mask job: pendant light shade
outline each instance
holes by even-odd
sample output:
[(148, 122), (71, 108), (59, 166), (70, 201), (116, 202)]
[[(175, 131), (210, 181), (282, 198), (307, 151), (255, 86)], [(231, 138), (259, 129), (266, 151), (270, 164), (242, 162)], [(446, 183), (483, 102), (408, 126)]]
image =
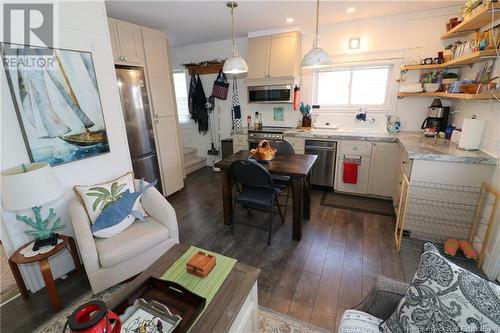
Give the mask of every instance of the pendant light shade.
[(317, 0), (316, 17), (316, 24), (315, 37), (313, 43), (313, 48), (303, 57), (302, 64), (302, 68), (306, 69), (310, 69), (326, 67), (331, 66), (332, 62), (330, 55), (324, 50), (319, 46), (319, 37), (318, 33), (319, 17), (319, 0)]
[(233, 55), (233, 56), (227, 59), (224, 63), (223, 68), (223, 72), (226, 74), (239, 74), (248, 72), (248, 67), (246, 62), (242, 57)]
[(246, 62), (243, 58), (239, 56), (238, 48), (237, 48), (235, 35), (234, 24), (234, 10), (239, 4), (235, 1), (229, 1), (226, 5), (231, 9), (232, 31), (232, 39), (233, 49), (232, 56), (225, 61), (223, 67), (223, 72), (226, 74), (240, 74), (248, 72), (248, 66)]
[(331, 66), (332, 63), (330, 55), (320, 47), (314, 47), (305, 55), (302, 61), (302, 68), (309, 69), (319, 68)]

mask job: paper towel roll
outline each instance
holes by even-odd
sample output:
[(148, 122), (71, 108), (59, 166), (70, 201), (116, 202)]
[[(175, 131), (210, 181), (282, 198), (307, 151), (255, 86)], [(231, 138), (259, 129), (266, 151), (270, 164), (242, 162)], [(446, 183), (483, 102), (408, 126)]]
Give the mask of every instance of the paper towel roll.
[(481, 141), (486, 122), (485, 120), (471, 119), (464, 119), (462, 130), (459, 141), (458, 146), (459, 149), (470, 150), (476, 150), (480, 148)]

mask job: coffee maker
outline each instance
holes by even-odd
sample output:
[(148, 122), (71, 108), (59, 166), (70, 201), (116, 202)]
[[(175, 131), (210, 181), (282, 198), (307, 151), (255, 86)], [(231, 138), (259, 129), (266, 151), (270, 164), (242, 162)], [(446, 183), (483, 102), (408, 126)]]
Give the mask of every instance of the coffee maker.
[(450, 107), (443, 107), (440, 99), (434, 99), (430, 107), (428, 107), (426, 119), (422, 122), (421, 129), (426, 129), (430, 128), (435, 129), (435, 132), (445, 131), (448, 125), (448, 119), (450, 111)]

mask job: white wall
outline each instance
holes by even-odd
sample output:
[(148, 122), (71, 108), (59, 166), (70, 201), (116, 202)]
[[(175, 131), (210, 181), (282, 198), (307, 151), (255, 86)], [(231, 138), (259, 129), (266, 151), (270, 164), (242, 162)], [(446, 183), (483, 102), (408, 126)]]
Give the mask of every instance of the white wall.
[[(88, 51), (92, 52), (110, 147), (110, 153), (54, 167), (54, 171), (66, 190), (65, 197), (51, 204), (66, 224), (66, 228), (62, 233), (72, 235), (73, 231), (67, 208), (69, 200), (74, 196), (72, 186), (79, 184), (93, 184), (110, 179), (132, 170), (121, 107), (120, 98), (118, 92), (107, 22), (105, 6), (103, 1), (72, 2), (59, 2), (58, 9), (59, 25), (55, 28), (59, 35), (59, 39), (55, 46), (68, 49)], [(7, 84), (5, 74), (2, 68), (1, 77), (1, 170), (30, 162)], [(23, 233), (25, 226), (16, 220), (13, 213), (2, 210), (1, 214), (2, 224), (2, 240), (9, 254), (30, 239)], [(69, 253), (65, 252), (51, 258), (51, 264), (54, 277), (60, 276), (73, 268)], [(23, 274), (30, 290), (35, 291), (44, 286), (37, 264), (23, 269)]]
[[(320, 43), (335, 59), (349, 55), (347, 44), (349, 38), (358, 36), (362, 37), (362, 50), (358, 53), (367, 58), (376, 58), (386, 53), (397, 54), (403, 59), (414, 55), (425, 57), (435, 57), (443, 45), (439, 37), (443, 31), (446, 22), (455, 10), (450, 9), (435, 11), (426, 11), (418, 14), (404, 15), (344, 23), (321, 27), (320, 32), (321, 39)], [(263, 124), (270, 126), (286, 126), (295, 127), (301, 119), (300, 112), (294, 111), (291, 105), (259, 105), (246, 103), (246, 88), (242, 78), (238, 82), (243, 121), (246, 125), (246, 115), (253, 115), (257, 111), (263, 115)], [(173, 69), (182, 69), (181, 64), (227, 57), (231, 52), (231, 40), (173, 48), (171, 52), (172, 64)], [(403, 130), (418, 130), (424, 118), (428, 106), (432, 103), (432, 98), (406, 98), (396, 100), (396, 114), (401, 118)], [(195, 127), (185, 127), (181, 130), (183, 146), (197, 148), (199, 156), (206, 156), (206, 151), (210, 146), (210, 140), (208, 134), (204, 136), (200, 135)], [(230, 136), (231, 122), (231, 92), (228, 99), (220, 103), (222, 114), (222, 138)], [(302, 54), (307, 53), (312, 44), (313, 35), (312, 31), (305, 31), (302, 37)], [(285, 106), (285, 116), (283, 122), (274, 122), (272, 110), (274, 106)], [(212, 85), (216, 75), (201, 75), (207, 97), (211, 93)], [(240, 53), (244, 58), (247, 54), (247, 38), (240, 38), (238, 42)], [(310, 103), (306, 84), (302, 89), (304, 98)], [(415, 73), (409, 73), (407, 80), (419, 80)], [(445, 106), (450, 104), (444, 100)]]

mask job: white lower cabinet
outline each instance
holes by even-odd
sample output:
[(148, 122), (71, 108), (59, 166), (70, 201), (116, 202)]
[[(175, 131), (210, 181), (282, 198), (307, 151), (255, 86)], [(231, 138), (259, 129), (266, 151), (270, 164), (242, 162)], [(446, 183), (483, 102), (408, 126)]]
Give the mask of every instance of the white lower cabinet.
[(247, 134), (233, 134), (233, 153), (235, 153), (241, 150), (247, 150), (249, 149), (248, 140)]
[(304, 154), (305, 150), (305, 139), (291, 136), (284, 136), (284, 140), (288, 142), (293, 147), (296, 154)]
[[(336, 172), (336, 182), (334, 187), (336, 191), (358, 194), (367, 194), (368, 190), (368, 184), (370, 171), (371, 147), (372, 143), (368, 142), (348, 140), (338, 141), (337, 151)], [(357, 179), (356, 183), (344, 183), (344, 162), (346, 159), (353, 160), (359, 160)]]
[(390, 197), (393, 193), (398, 181), (400, 146), (398, 143), (386, 142), (373, 142), (372, 149), (370, 167), (368, 186), (368, 194), (379, 196)]
[(155, 137), (157, 141), (160, 171), (162, 176), (164, 195), (167, 196), (183, 188), (183, 182), (182, 163), (179, 157), (181, 156), (178, 139), (176, 116), (169, 116), (155, 119)]
[(257, 283), (256, 281), (235, 319), (228, 332), (231, 333), (251, 333), (258, 332), (258, 298)]

